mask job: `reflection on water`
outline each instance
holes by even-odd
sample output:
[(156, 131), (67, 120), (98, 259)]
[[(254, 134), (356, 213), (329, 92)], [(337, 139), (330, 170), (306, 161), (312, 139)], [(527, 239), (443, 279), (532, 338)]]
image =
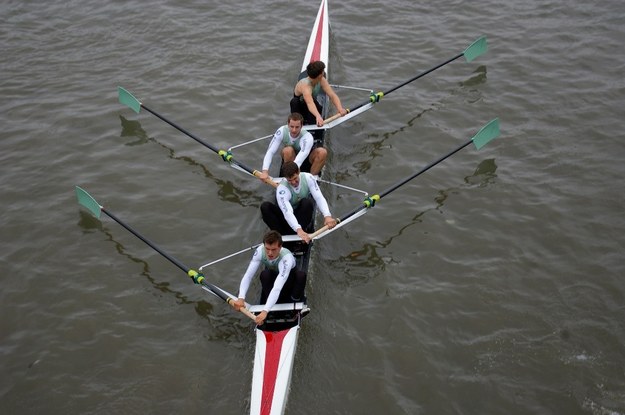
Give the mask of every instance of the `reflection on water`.
[[(193, 158), (186, 156), (177, 156), (173, 148), (151, 137), (147, 136), (139, 121), (131, 121), (120, 115), (122, 127), (120, 137), (136, 137), (139, 139), (125, 145), (140, 145), (149, 142), (154, 142), (167, 151), (169, 159), (183, 161), (189, 166), (201, 168), (205, 176), (212, 181), (219, 187), (218, 194), (221, 200), (233, 203), (243, 207), (252, 206), (258, 208), (263, 200), (258, 194), (258, 192), (244, 190), (229, 180), (222, 179), (215, 175), (204, 165), (198, 162)], [(220, 160), (216, 155), (214, 160)], [(249, 181), (256, 180), (250, 177)]]
[(92, 215), (81, 210), (79, 211), (80, 217), (78, 224), (78, 226), (82, 228), (85, 233), (91, 233), (95, 231), (103, 232), (107, 237), (108, 240), (114, 243), (115, 250), (121, 255), (127, 258), (133, 262), (141, 265), (142, 271), (139, 273), (144, 276), (150, 282), (153, 287), (162, 293), (167, 294), (172, 294), (180, 304), (192, 304), (193, 302), (188, 300), (182, 293), (170, 289), (170, 283), (166, 281), (160, 282), (151, 276), (149, 266), (145, 260), (138, 258), (127, 252), (123, 244), (114, 239), (114, 235), (104, 227), (103, 223), (92, 216)]
[[(115, 249), (118, 253), (132, 262), (141, 265), (142, 270), (140, 274), (159, 292), (175, 299), (176, 303), (182, 305), (193, 305), (196, 313), (201, 318), (210, 322), (213, 329), (207, 337), (211, 340), (235, 339), (240, 346), (248, 338), (249, 324), (236, 313), (216, 301), (199, 300), (195, 301), (189, 299), (184, 293), (172, 289), (170, 281), (159, 281), (151, 275), (149, 264), (144, 260), (131, 255), (120, 242), (116, 241), (113, 234), (105, 228), (101, 222), (90, 214), (81, 210), (78, 225), (84, 233), (103, 232), (109, 241), (114, 243)], [(171, 278), (186, 278), (185, 273), (178, 272)], [(208, 292), (202, 290), (203, 295), (213, 297)], [(162, 270), (156, 273), (162, 275)], [(179, 311), (184, 313), (184, 308)]]
[[(385, 271), (387, 265), (401, 262), (403, 258), (395, 259), (392, 255), (378, 253), (391, 246), (393, 242), (415, 225), (423, 222), (423, 217), (428, 213), (434, 211), (442, 213), (441, 209), (449, 197), (465, 189), (476, 187), (482, 188), (494, 184), (496, 165), (493, 159), (488, 159), (479, 163), (473, 174), (464, 178), (465, 185), (451, 188), (438, 190), (433, 200), (435, 202), (433, 206), (417, 213), (403, 226), (398, 229), (394, 234), (379, 240), (374, 243), (364, 243), (360, 248), (329, 262), (334, 265), (343, 267), (348, 264), (344, 272), (349, 277), (344, 280), (350, 284), (363, 284), (370, 279), (374, 279)], [(384, 232), (379, 235), (384, 236), (388, 232)]]
[(475, 69), (472, 76), (466, 80), (459, 83), (460, 86), (465, 87), (476, 87), (487, 82), (487, 68), (485, 65), (481, 65)]
[[(435, 103), (428, 108), (421, 111), (400, 127), (396, 129), (382, 133), (368, 133), (366, 137), (375, 139), (380, 137), (379, 141), (367, 142), (365, 144), (351, 150), (348, 155), (349, 159), (353, 159), (356, 155), (364, 155), (367, 159), (351, 163), (355, 171), (355, 175), (365, 175), (370, 169), (376, 165), (376, 160), (380, 157), (384, 156), (383, 150), (388, 149), (391, 145), (386, 142), (397, 134), (401, 133), (408, 129), (412, 128), (419, 118), (423, 116), (427, 113), (439, 109), (440, 105)], [(336, 178), (339, 182), (353, 175), (347, 171), (336, 173)], [(339, 156), (339, 164), (341, 161)]]
[(465, 183), (471, 185), (475, 185), (479, 187), (485, 187), (489, 185), (494, 183), (495, 178), (497, 177), (496, 172), (497, 166), (494, 158), (490, 158), (492, 159), (487, 159), (480, 162), (478, 166), (472, 175), (466, 176), (464, 179)]
[(466, 104), (474, 104), (481, 100), (483, 96), (481, 89), (478, 87), (487, 82), (487, 73), (486, 66), (482, 65), (475, 69), (474, 74), (466, 80), (459, 83), (460, 89), (453, 92), (453, 95), (459, 95), (463, 97)]
[(147, 143), (149, 138), (147, 134), (141, 125), (139, 121), (135, 120), (129, 120), (119, 114), (122, 129), (120, 137), (137, 137), (138, 139), (132, 142), (126, 143), (127, 146), (132, 146), (139, 145)]
[[(348, 155), (351, 160), (358, 154), (367, 156), (366, 160), (362, 160), (351, 163), (357, 174), (365, 175), (375, 164), (376, 159), (384, 155), (382, 150), (387, 149), (392, 145), (387, 143), (387, 141), (397, 135), (405, 132), (414, 128), (416, 123), (423, 117), (430, 113), (438, 111), (446, 106), (445, 99), (432, 103), (426, 108), (420, 111), (401, 126), (393, 130), (382, 133), (368, 133), (367, 138), (376, 138), (381, 137), (380, 140), (369, 142), (355, 149), (351, 149)], [(464, 81), (458, 83), (459, 87), (451, 91), (449, 97), (454, 97), (458, 95), (466, 96), (465, 102), (470, 103), (474, 103), (478, 101), (482, 98), (481, 91), (476, 87), (488, 81), (486, 76), (487, 70), (484, 64), (474, 70), (473, 75)], [(347, 172), (338, 172), (335, 179), (340, 182), (351, 175)]]

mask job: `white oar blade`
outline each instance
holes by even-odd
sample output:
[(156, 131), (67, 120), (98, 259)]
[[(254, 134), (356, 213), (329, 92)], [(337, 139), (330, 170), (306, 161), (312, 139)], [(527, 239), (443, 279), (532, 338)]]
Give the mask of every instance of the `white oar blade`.
[(98, 204), (96, 200), (83, 189), (78, 186), (75, 186), (75, 191), (79, 204), (89, 210), (96, 218), (100, 219), (101, 215), (101, 205)]
[(499, 119), (495, 118), (483, 127), (480, 130), (472, 139), (476, 149), (480, 149), (493, 139), (497, 137), (500, 134)]

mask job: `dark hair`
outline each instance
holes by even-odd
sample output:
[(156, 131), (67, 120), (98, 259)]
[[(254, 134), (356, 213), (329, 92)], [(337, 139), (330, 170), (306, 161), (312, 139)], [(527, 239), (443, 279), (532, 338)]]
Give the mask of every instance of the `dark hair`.
[(282, 167), (282, 171), (285, 177), (288, 179), (300, 172), (300, 170), (297, 164), (293, 161), (289, 161), (284, 163)]
[(302, 115), (299, 113), (295, 112), (290, 114), (289, 115), (287, 119), (287, 125), (290, 120), (296, 121), (300, 121), (303, 126), (304, 124), (304, 119)]
[(263, 243), (266, 244), (272, 245), (277, 242), (281, 247), (283, 243), (281, 234), (278, 232), (274, 230), (269, 230), (271, 231), (266, 232), (263, 238)]
[(321, 61), (313, 61), (307, 65), (306, 71), (308, 76), (313, 79), (324, 73), (325, 68), (325, 64)]

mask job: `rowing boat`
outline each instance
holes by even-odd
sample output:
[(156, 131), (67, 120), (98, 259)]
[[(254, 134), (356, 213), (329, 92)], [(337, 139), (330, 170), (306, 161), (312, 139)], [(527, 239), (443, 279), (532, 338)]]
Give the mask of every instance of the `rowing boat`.
[[(250, 414), (257, 415), (282, 414), (285, 410), (293, 369), (298, 338), (302, 317), (307, 314), (309, 310), (305, 302), (282, 304), (276, 304), (269, 313), (264, 324), (256, 328), (256, 342), (251, 397)], [(322, 60), (326, 65), (326, 78), (327, 74), (329, 49), (329, 29), (327, 0), (322, 0), (320, 4), (305, 55), (299, 79), (306, 77), (306, 67), (310, 61)], [(312, 244), (304, 244), (299, 241), (284, 242), (284, 247), (290, 250), (295, 256), (298, 268), (304, 271), (308, 270)], [(322, 115), (326, 116), (328, 104), (327, 96), (320, 94), (317, 98), (323, 109)], [(323, 140), (324, 130), (315, 131), (315, 141)], [(251, 312), (262, 312), (262, 305), (249, 307)]]
[[(277, 304), (272, 308), (263, 325), (255, 328), (256, 340), (250, 410), (250, 414), (281, 414), (285, 411), (302, 319), (309, 311), (305, 300), (297, 303)], [(367, 198), (357, 208), (339, 218), (339, 224), (329, 231), (325, 226), (311, 234), (311, 244), (303, 244), (298, 236), (286, 235), (283, 245), (295, 255), (298, 269), (308, 271), (312, 245), (315, 240), (329, 234), (366, 213), (383, 197), (472, 143), (479, 149), (499, 134), (498, 120), (493, 120), (465, 144), (385, 191)], [(383, 92), (372, 93), (367, 101), (348, 109), (348, 114), (342, 117), (337, 115), (327, 118), (329, 98), (321, 93), (316, 98), (323, 108), (322, 114), (326, 120), (323, 127), (308, 125), (304, 127), (313, 133), (315, 140), (323, 143), (325, 131), (354, 117), (373, 107), (384, 96), (464, 56), (469, 63), (487, 50), (486, 37), (481, 37), (459, 54)], [(227, 150), (219, 149), (148, 107), (123, 88), (118, 86), (119, 101), (138, 113), (142, 108), (216, 153), (232, 167), (249, 175), (258, 177), (261, 173), (234, 159), (231, 149), (269, 137), (260, 138), (232, 147)], [(309, 62), (319, 59), (325, 63), (328, 78), (329, 38), (329, 29), (327, 0), (321, 0), (298, 80), (306, 76), (305, 69)], [(105, 212), (184, 271), (205, 290), (229, 303), (234, 299), (233, 295), (205, 281), (204, 275), (189, 268), (153, 245), (77, 189), (78, 201), (99, 218), (100, 211)], [(254, 320), (254, 313), (262, 312), (262, 304), (240, 310)], [(200, 267), (199, 270), (214, 263), (241, 253), (247, 249)], [(276, 187), (277, 183), (272, 179), (267, 179), (266, 183)]]

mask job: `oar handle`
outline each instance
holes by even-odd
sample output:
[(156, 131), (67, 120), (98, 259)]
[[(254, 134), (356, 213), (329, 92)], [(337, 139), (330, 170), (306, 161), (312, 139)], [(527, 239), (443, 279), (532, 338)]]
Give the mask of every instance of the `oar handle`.
[[(271, 177), (267, 177), (269, 178), (263, 180), (265, 183), (270, 185), (276, 188), (278, 187), (278, 183), (274, 182), (272, 178)], [(255, 177), (260, 178), (260, 177), (262, 173), (257, 170), (255, 170), (254, 169), (253, 174)]]
[(241, 308), (240, 311), (241, 312), (252, 320), (255, 321), (256, 321), (256, 316), (246, 308)]
[[(227, 303), (228, 305), (232, 306), (232, 303), (236, 300), (232, 296), (220, 288), (206, 281), (204, 275), (194, 270), (188, 270), (188, 275), (195, 283), (200, 284), (207, 289), (213, 294), (217, 296)], [(246, 308), (242, 307), (239, 311), (251, 319), (255, 321), (256, 316), (252, 313)]]
[[(336, 114), (324, 120), (323, 124), (325, 125), (330, 123), (335, 120), (341, 117), (342, 115), (339, 113)], [(346, 109), (348, 113), (349, 113), (349, 109)]]
[(326, 225), (325, 225), (314, 232), (310, 234), (309, 235), (309, 236), (311, 240), (328, 230), (330, 228)]
[[(330, 229), (328, 225), (324, 225), (324, 226), (320, 228), (314, 232), (310, 234), (309, 235), (309, 236), (311, 240), (325, 232), (329, 230)], [(337, 225), (341, 222), (341, 219), (339, 218), (335, 218)]]
[[(243, 307), (239, 309), (240, 312), (254, 321), (256, 320), (256, 316), (245, 307)], [(234, 302), (234, 299), (232, 297), (228, 297), (228, 300), (226, 301), (229, 305), (233, 305), (230, 303)]]

